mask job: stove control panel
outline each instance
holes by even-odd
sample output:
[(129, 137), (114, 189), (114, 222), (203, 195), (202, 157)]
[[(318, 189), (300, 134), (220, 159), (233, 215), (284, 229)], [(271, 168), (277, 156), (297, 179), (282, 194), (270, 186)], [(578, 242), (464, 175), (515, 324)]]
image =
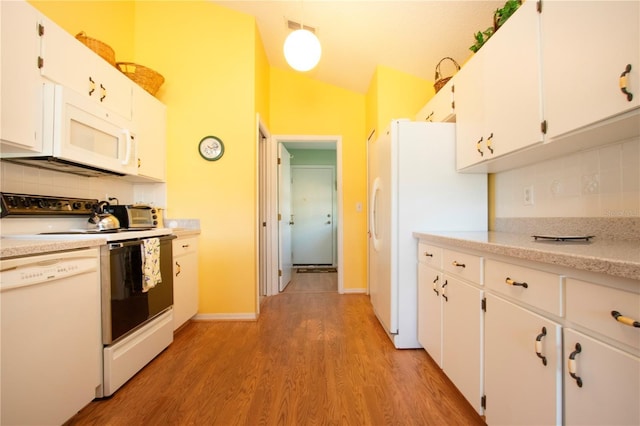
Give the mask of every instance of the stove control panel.
[(98, 199), (88, 199), (34, 195), (9, 193), (1, 193), (0, 196), (1, 205), (0, 216), (4, 217), (8, 215), (90, 215), (95, 207), (98, 203)]

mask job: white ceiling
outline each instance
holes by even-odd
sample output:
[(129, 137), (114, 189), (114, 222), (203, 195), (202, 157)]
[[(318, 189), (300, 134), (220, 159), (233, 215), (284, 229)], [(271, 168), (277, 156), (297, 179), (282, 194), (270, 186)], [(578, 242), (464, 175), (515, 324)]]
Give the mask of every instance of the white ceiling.
[[(213, 0), (217, 4), (255, 16), (270, 65), (279, 68), (289, 68), (285, 61), (282, 48), (285, 38), (291, 30), (286, 25), (287, 20), (301, 22), (306, 26), (314, 27), (322, 46), (322, 57), (318, 66), (305, 74), (312, 78), (360, 93), (366, 93), (376, 66), (382, 65), (433, 81), (436, 64), (445, 56), (453, 57), (460, 65), (472, 54), (468, 47), (474, 43), (473, 34), (479, 30), (484, 30), (492, 24), (494, 10), (504, 5), (504, 1), (469, 0), (465, 1), (393, 0), (289, 0), (280, 1)], [(452, 64), (443, 64), (441, 70), (446, 76), (454, 70)]]

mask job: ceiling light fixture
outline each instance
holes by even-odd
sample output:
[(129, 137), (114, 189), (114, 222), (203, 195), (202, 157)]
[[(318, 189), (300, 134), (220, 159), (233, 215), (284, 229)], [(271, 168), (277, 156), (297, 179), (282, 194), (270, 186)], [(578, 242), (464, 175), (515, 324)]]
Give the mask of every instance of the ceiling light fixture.
[(284, 44), (284, 53), (287, 63), (295, 70), (304, 72), (313, 69), (319, 62), (321, 55), (321, 46), (319, 41), (315, 34), (308, 30), (304, 29), (299, 29), (290, 33), (287, 37)]

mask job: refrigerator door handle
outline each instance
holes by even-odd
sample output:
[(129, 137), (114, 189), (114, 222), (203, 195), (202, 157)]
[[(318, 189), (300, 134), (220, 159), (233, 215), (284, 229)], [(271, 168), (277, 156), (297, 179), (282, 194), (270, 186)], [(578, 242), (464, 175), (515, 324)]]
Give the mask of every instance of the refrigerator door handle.
[(380, 178), (377, 176), (373, 183), (372, 188), (370, 210), (370, 232), (373, 246), (376, 251), (379, 251), (381, 242), (378, 237), (377, 222), (377, 197), (380, 190)]

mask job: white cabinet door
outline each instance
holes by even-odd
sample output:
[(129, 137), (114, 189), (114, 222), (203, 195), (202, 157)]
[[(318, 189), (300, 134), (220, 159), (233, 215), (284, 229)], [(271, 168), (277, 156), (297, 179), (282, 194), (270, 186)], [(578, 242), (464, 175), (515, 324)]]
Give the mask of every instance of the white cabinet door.
[(482, 297), (482, 291), (448, 275), (444, 275), (444, 281), (442, 285), (443, 311), (443, 326), (442, 333), (443, 357), (442, 364), (443, 370), (478, 413), (482, 414), (481, 400), (483, 385), (482, 380), (483, 364), (482, 360), (483, 346), (483, 319), (481, 307)]
[(135, 132), (138, 151), (138, 176), (161, 182), (165, 181), (166, 147), (166, 107), (157, 99), (140, 87), (134, 85), (133, 90), (133, 108), (132, 119), (135, 124)]
[(131, 118), (131, 108), (132, 86), (135, 84), (122, 73), (71, 35), (51, 21), (45, 19), (44, 26), (44, 34), (42, 38), (42, 49), (43, 65), (41, 71), (43, 76), (50, 80), (69, 88), (93, 100), (127, 119)]
[(560, 325), (488, 293), (485, 317), (485, 385), (486, 405), (485, 412), (487, 425), (549, 425), (562, 423), (562, 350)]
[(442, 325), (442, 290), (441, 286), (443, 282), (442, 274), (436, 270), (429, 267), (423, 263), (418, 263), (418, 339), (420, 343), (438, 365), (442, 368), (442, 335), (441, 331)]
[(483, 62), (485, 93), (484, 100), (485, 118), (484, 143), (485, 159), (491, 159), (542, 142), (543, 134), (541, 129), (542, 117), (540, 48), (540, 16), (536, 9), (537, 2), (527, 0), (493, 36), (485, 48), (488, 48)]
[(457, 169), (460, 170), (542, 142), (543, 134), (541, 129), (542, 117), (539, 14), (536, 9), (536, 2), (525, 2), (519, 9), (468, 62), (456, 76)]
[(196, 314), (198, 310), (198, 241), (197, 237), (186, 237), (173, 240), (172, 251), (173, 249), (173, 275), (174, 297), (173, 313), (174, 325), (174, 331), (182, 325)]
[[(552, 0), (543, 2), (543, 11), (541, 16), (542, 34), (544, 109), (548, 124), (548, 137), (552, 138), (611, 117), (640, 106), (640, 1), (594, 1), (576, 2)], [(628, 90), (634, 94), (630, 101), (620, 88), (619, 81), (628, 64), (632, 67), (627, 79)]]
[(26, 2), (10, 1), (0, 1), (0, 48), (2, 59), (2, 69), (0, 73), (0, 138), (2, 142), (2, 152), (42, 152), (42, 104), (43, 82), (38, 66), (38, 60), (40, 49), (39, 23), (42, 19), (42, 15)]
[(442, 87), (440, 91), (436, 93), (418, 113), (415, 118), (416, 121), (441, 122), (450, 122), (455, 121), (455, 104), (454, 100), (455, 90), (455, 75)]
[(462, 68), (456, 76), (456, 166), (458, 170), (463, 169), (473, 164), (483, 161), (486, 149), (484, 145), (485, 118), (484, 113), (484, 60), (486, 49), (480, 49)]
[[(567, 363), (564, 376), (565, 418), (566, 425), (640, 425), (640, 410), (638, 404), (640, 400), (640, 359), (582, 334), (572, 329), (564, 329), (564, 356)], [(572, 371), (575, 377), (571, 376)]]

